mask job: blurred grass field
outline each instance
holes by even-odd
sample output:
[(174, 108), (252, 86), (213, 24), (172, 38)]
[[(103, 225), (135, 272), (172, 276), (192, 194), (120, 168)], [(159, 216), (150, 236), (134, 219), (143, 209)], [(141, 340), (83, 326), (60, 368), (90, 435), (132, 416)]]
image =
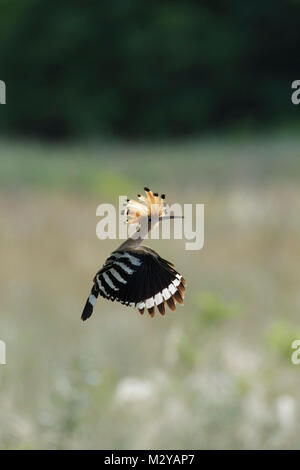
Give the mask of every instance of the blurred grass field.
[[(300, 367), (291, 364), (291, 342), (300, 337), (300, 271), (299, 267), (300, 251), (300, 138), (283, 134), (240, 138), (212, 137), (200, 140), (158, 144), (94, 143), (67, 146), (0, 141), (0, 179), (1, 313), (0, 338), (7, 343), (7, 365), (0, 366), (0, 449), (72, 449), (109, 448), (113, 449), (240, 448), (300, 448), (298, 389)], [(205, 203), (205, 246), (200, 252), (184, 251), (184, 240), (146, 242), (165, 258), (173, 261), (188, 283), (184, 307), (153, 319), (118, 304), (100, 300), (90, 321), (83, 324), (79, 319), (94, 275), (109, 253), (119, 244), (118, 240), (99, 241), (96, 237), (96, 207), (103, 202), (117, 203), (119, 195), (135, 196), (145, 185), (167, 195), (167, 202)]]

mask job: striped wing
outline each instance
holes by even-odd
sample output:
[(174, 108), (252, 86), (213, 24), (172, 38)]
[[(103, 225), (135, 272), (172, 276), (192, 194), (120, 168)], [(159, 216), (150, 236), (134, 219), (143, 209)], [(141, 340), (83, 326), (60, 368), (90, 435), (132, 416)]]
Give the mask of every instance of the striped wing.
[(102, 297), (113, 301), (115, 300), (127, 306), (138, 306), (140, 313), (144, 313), (145, 307), (151, 316), (154, 316), (156, 306), (161, 314), (165, 314), (165, 304), (167, 304), (171, 310), (175, 310), (175, 302), (183, 304), (183, 300), (185, 288), (185, 281), (181, 275), (175, 270), (174, 265), (160, 257), (155, 251), (145, 247), (141, 247), (138, 249), (113, 252), (111, 256), (107, 259), (103, 267), (96, 275), (94, 279), (94, 285)]

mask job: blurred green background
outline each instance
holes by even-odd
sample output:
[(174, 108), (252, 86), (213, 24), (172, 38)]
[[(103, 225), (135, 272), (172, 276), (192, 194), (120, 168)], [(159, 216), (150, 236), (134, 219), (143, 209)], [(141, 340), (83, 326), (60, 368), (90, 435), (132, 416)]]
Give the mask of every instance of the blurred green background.
[(234, 0), (202, 1), (180, 1), (140, 2), (133, 0), (88, 0), (62, 0), (58, 3), (39, 0), (1, 0), (0, 31), (0, 53), (1, 79), (7, 82), (9, 107), (0, 116), (1, 131), (61, 139), (88, 135), (119, 136), (126, 138), (162, 138), (198, 134), (214, 129), (261, 129), (261, 126), (279, 125), (291, 120), (297, 121), (298, 113), (290, 104), (290, 83), (299, 77), (300, 67), (298, 59), (300, 1), (296, 0), (275, 1), (271, 0), (244, 2)]
[[(300, 338), (299, 307), (300, 164), (299, 109), (291, 103), (291, 82), (300, 78), (298, 57), (300, 1), (239, 1), (193, 2), (78, 1), (4, 0), (0, 2), (0, 79), (7, 83), (7, 105), (0, 105), (0, 298), (1, 306), (0, 339), (7, 343), (7, 365), (0, 366), (0, 449), (49, 449), (108, 448), (114, 449), (239, 448), (300, 448), (300, 412), (298, 400), (299, 368), (291, 363), (291, 341)], [(205, 203), (205, 247), (199, 252), (185, 251), (183, 240), (154, 240), (147, 243), (175, 265), (188, 281), (184, 307), (153, 319), (134, 310), (102, 300), (96, 304), (94, 317), (84, 324), (79, 319), (95, 273), (119, 241), (96, 239), (96, 208), (101, 202), (117, 203), (119, 194), (134, 197), (145, 186), (167, 194), (167, 202)]]

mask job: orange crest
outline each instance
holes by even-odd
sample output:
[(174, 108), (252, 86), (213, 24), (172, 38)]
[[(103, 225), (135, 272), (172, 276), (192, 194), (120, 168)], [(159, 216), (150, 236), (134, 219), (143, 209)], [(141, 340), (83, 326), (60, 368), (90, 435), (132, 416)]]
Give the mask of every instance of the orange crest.
[(145, 187), (146, 197), (138, 195), (139, 202), (134, 200), (128, 200), (125, 212), (127, 215), (127, 224), (141, 224), (144, 219), (146, 218), (151, 220), (154, 217), (158, 219), (165, 215), (165, 197), (164, 193), (160, 198), (157, 193), (153, 193), (149, 188)]

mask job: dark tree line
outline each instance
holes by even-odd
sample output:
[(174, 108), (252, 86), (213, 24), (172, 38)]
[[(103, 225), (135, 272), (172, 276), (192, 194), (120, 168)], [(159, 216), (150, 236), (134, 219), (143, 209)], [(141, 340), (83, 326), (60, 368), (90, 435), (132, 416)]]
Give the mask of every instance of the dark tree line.
[(0, 107), (0, 133), (15, 133), (57, 138), (64, 138), (88, 135), (113, 135), (132, 138), (158, 138), (197, 134), (212, 129), (237, 125), (258, 126), (296, 119), (298, 112), (290, 103), (290, 82), (300, 78), (298, 54), (300, 16), (300, 2), (296, 0), (208, 1), (159, 1), (147, 2), (139, 0), (64, 0), (56, 1), (34, 0), (1, 0), (0, 5), (0, 79), (5, 81), (7, 86), (7, 105)]

